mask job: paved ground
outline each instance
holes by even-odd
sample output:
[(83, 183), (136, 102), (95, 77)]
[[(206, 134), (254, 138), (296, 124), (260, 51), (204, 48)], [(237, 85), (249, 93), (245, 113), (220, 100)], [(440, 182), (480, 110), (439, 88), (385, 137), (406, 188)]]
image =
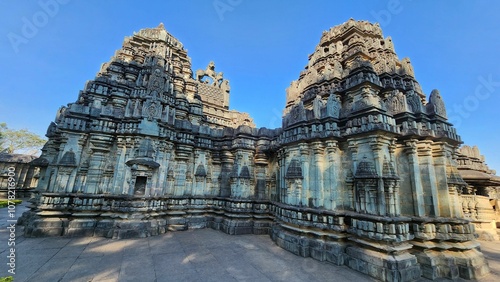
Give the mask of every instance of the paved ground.
[[(101, 238), (24, 238), (18, 229), (16, 237), (16, 268), (15, 281), (51, 282), (62, 281), (97, 281), (101, 282), (116, 281), (270, 281), (375, 281), (369, 277), (345, 267), (337, 267), (330, 264), (296, 256), (276, 246), (267, 235), (246, 235), (232, 236), (209, 228), (195, 231), (175, 232), (144, 239), (113, 240)], [(482, 242), (484, 253), (489, 260), (492, 274), (479, 281), (500, 281), (500, 242)], [(0, 277), (8, 274), (7, 258), (8, 251), (7, 209), (0, 209)], [(19, 215), (26, 208), (20, 205), (15, 211)]]

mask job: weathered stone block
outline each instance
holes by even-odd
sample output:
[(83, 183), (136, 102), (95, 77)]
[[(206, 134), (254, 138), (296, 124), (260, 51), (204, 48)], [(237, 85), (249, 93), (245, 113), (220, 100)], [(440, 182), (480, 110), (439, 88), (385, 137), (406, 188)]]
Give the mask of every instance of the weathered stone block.
[(112, 238), (114, 233), (113, 229), (114, 225), (114, 220), (108, 220), (104, 219), (106, 220), (101, 220), (96, 222), (96, 226), (94, 230), (94, 236), (101, 237)]
[(96, 220), (94, 219), (73, 219), (68, 222), (68, 226), (64, 230), (64, 235), (72, 237), (87, 236), (93, 236), (96, 225)]

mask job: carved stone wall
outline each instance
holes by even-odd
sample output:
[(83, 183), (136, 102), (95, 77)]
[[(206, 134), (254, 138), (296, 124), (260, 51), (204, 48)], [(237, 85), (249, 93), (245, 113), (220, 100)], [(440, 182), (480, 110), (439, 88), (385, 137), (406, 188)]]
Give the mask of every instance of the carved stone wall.
[(432, 91), (428, 100), (417, 82), (409, 59), (397, 59), (391, 37), (383, 38), (379, 24), (350, 20), (325, 32), (304, 70), (288, 89), (282, 127), (277, 129), (255, 128), (248, 115), (229, 111), (229, 85), (212, 63), (193, 77), (189, 58), (181, 44), (161, 27), (143, 30), (125, 39), (124, 45), (79, 95), (78, 101), (62, 108), (46, 133), (49, 138), (40, 159), (48, 162), (38, 186), (37, 207), (20, 220), (26, 224), (26, 236), (59, 235), (86, 235), (118, 238), (151, 236), (170, 231), (209, 227), (231, 234), (269, 234), (276, 244), (296, 254), (349, 267), (383, 281), (411, 281), (423, 276), (427, 278), (474, 279), (488, 273), (488, 266), (474, 239), (474, 227), (464, 215), (462, 189), (467, 186), (457, 169), (457, 149), (462, 141), (446, 118), (446, 110), (439, 91)]

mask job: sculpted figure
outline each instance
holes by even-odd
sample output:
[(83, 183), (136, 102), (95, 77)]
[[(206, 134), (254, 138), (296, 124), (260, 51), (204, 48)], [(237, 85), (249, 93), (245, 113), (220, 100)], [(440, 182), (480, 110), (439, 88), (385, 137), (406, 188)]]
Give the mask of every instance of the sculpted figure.
[(339, 96), (333, 93), (330, 93), (330, 94), (327, 101), (327, 115), (330, 117), (339, 118), (340, 114), (341, 105)]
[(414, 71), (409, 58), (405, 58), (401, 60), (402, 67), (405, 73), (409, 75), (414, 76)]
[(324, 79), (328, 80), (332, 78), (333, 70), (331, 65), (327, 63), (325, 67), (325, 69), (323, 73), (323, 75)]
[(316, 95), (315, 99), (313, 101), (313, 109), (314, 117), (317, 119), (321, 118), (321, 108), (323, 107), (323, 103), (322, 99), (320, 95)]
[(337, 52), (342, 52), (343, 50), (343, 45), (342, 41), (338, 40), (340, 41), (337, 41), (337, 48), (335, 48), (339, 51)]
[(216, 76), (214, 82), (213, 81), (213, 86), (217, 86), (222, 87), (223, 76), (223, 72), (219, 72)]
[(337, 60), (335, 60), (333, 68), (333, 73), (334, 77), (342, 78), (343, 68), (341, 63)]
[(392, 40), (393, 39), (389, 36), (387, 37), (386, 37), (384, 41), (385, 41), (385, 46), (390, 50), (394, 51), (394, 46)]
[(230, 91), (229, 80), (224, 80), (221, 82), (221, 86), (220, 86), (222, 90), (226, 93), (229, 93)]
[(196, 79), (201, 82), (204, 77), (207, 76), (211, 78), (213, 82), (216, 82), (216, 76), (215, 67), (215, 63), (212, 61), (211, 60), (209, 64), (206, 69), (207, 70), (197, 70), (196, 73)]
[(394, 90), (390, 96), (389, 96), (387, 105), (389, 109), (389, 111), (393, 114), (404, 112), (407, 110), (406, 102), (406, 98), (403, 93), (397, 90)]

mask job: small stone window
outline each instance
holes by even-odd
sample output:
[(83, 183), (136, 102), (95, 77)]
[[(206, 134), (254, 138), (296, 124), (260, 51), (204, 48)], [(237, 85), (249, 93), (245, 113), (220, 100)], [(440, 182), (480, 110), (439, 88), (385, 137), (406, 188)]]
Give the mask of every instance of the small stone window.
[(137, 195), (144, 195), (145, 193), (146, 186), (147, 182), (147, 177), (143, 176), (137, 176), (136, 178), (134, 190), (134, 194)]

